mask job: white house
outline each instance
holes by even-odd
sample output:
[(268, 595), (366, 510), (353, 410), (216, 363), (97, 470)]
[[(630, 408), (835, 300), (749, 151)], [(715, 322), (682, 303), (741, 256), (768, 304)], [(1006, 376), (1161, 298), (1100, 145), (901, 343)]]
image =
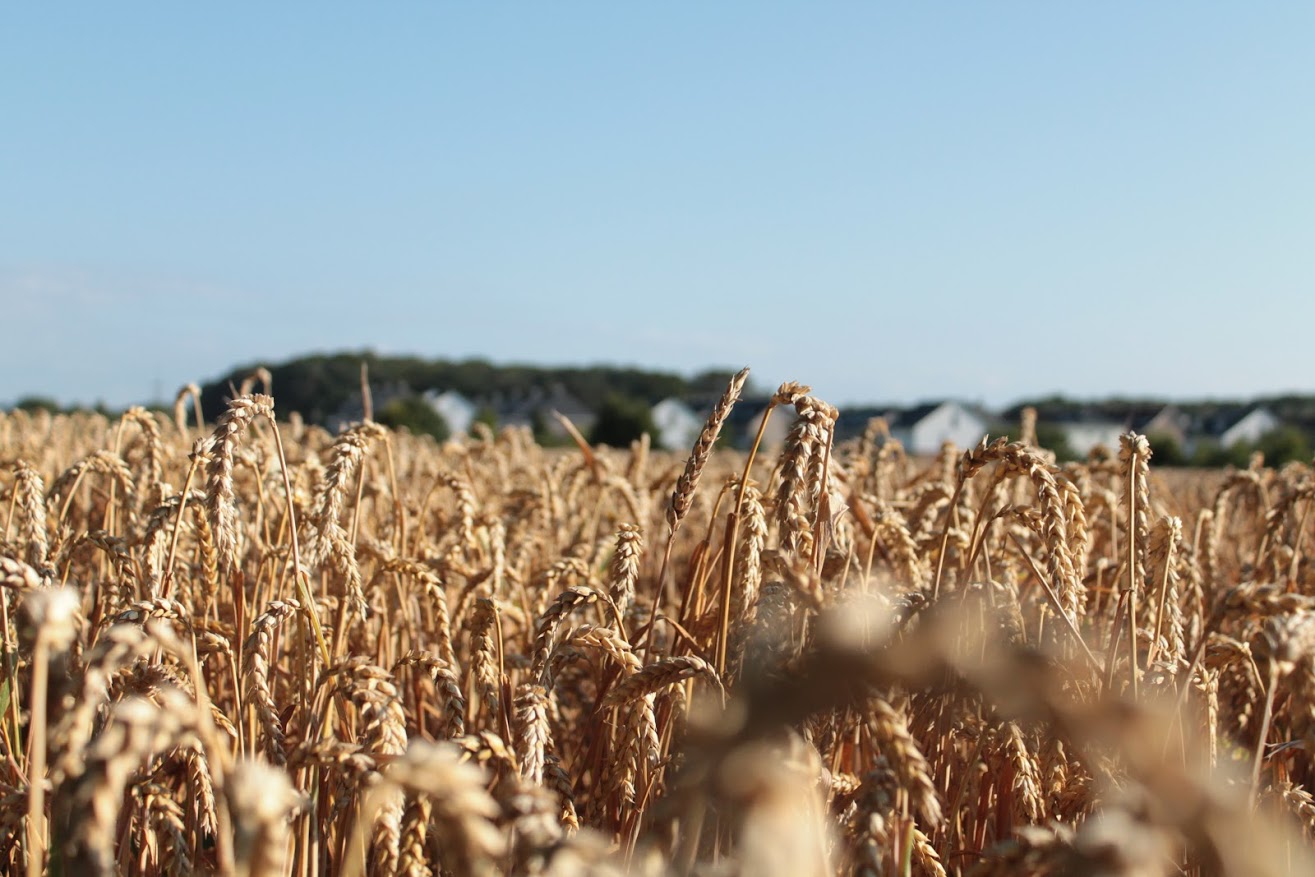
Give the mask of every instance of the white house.
[(1139, 402), (1123, 403), (1093, 404), (1075, 410), (1052, 412), (1049, 416), (1042, 414), (1041, 420), (1058, 428), (1062, 433), (1069, 449), (1077, 456), (1088, 456), (1097, 445), (1117, 454), (1122, 436), (1130, 431), (1155, 438), (1171, 438), (1183, 448), (1187, 448), (1192, 420), (1191, 416), (1173, 405)]
[(1096, 446), (1101, 446), (1116, 453), (1120, 445), (1120, 436), (1129, 431), (1126, 424), (1103, 420), (1074, 420), (1059, 424), (1069, 449), (1077, 456), (1087, 456)]
[(424, 401), (443, 418), (452, 436), (468, 434), (477, 413), (477, 405), (462, 394), (452, 390), (441, 392), (430, 389), (423, 394)]
[[(791, 406), (779, 407), (768, 421), (759, 446), (763, 449), (776, 449), (782, 446), (796, 417), (796, 412)], [(744, 423), (738, 438), (739, 445), (746, 449), (752, 445), (768, 409), (766, 403), (747, 405), (742, 400), (732, 411), (744, 404), (744, 413), (753, 412)]]
[(954, 401), (940, 401), (891, 412), (887, 416), (892, 437), (899, 440), (908, 454), (931, 455), (938, 453), (945, 442), (951, 442), (962, 449), (974, 446), (987, 434), (989, 425), (985, 415), (968, 406)]
[(704, 421), (687, 403), (670, 396), (651, 407), (651, 416), (657, 433), (654, 437), (661, 447), (671, 450), (686, 450), (692, 447), (703, 427)]
[(1249, 410), (1219, 434), (1220, 446), (1227, 448), (1241, 442), (1252, 444), (1268, 433), (1278, 428), (1282, 424), (1275, 414), (1263, 407), (1257, 407)]

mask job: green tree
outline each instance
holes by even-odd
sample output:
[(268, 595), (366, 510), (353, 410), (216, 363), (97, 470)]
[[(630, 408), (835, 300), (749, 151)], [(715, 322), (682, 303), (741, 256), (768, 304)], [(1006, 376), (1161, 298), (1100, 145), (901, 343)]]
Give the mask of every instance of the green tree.
[[(718, 396), (724, 391), (730, 381), (739, 370), (734, 368), (716, 368), (705, 370), (696, 375), (688, 382), (690, 391), (699, 394)], [(750, 380), (743, 389), (743, 395), (748, 396), (754, 395), (756, 391)]]
[(1178, 467), (1188, 465), (1188, 457), (1178, 440), (1172, 435), (1164, 433), (1151, 433), (1147, 438), (1152, 454), (1152, 462), (1161, 466)]
[(540, 407), (535, 409), (530, 416), (530, 427), (536, 443), (545, 448), (563, 447), (575, 445), (573, 440), (567, 435), (560, 431), (555, 431), (552, 427), (554, 420), (549, 412)]
[(1054, 452), (1058, 461), (1063, 462), (1075, 460), (1077, 456), (1069, 444), (1064, 430), (1056, 424), (1039, 421), (1036, 427), (1037, 439), (1037, 444)]
[(496, 430), (498, 426), (498, 420), (497, 413), (494, 408), (488, 405), (483, 405), (477, 410), (473, 421), (483, 423), (492, 430)]
[(1256, 449), (1264, 453), (1266, 465), (1279, 466), (1292, 461), (1307, 462), (1311, 460), (1311, 450), (1308, 436), (1300, 429), (1291, 425), (1280, 427), (1265, 434), (1256, 443)]
[(395, 429), (405, 428), (415, 435), (430, 435), (440, 442), (446, 440), (450, 435), (450, 430), (444, 418), (419, 396), (407, 396), (393, 400), (376, 413), (375, 419), (380, 423)]
[(615, 394), (607, 396), (598, 410), (598, 415), (590, 435), (591, 443), (621, 447), (625, 447), (645, 433), (652, 435), (656, 433), (649, 406), (641, 400), (634, 399)]
[(1223, 448), (1214, 439), (1202, 439), (1197, 442), (1189, 459), (1189, 464), (1194, 467), (1211, 468), (1224, 465), (1225, 456)]
[(29, 396), (21, 399), (14, 405), (15, 409), (23, 410), (32, 413), (43, 410), (53, 414), (61, 412), (61, 407), (58, 402), (52, 398), (43, 396)]
[(1253, 446), (1246, 442), (1240, 441), (1226, 447), (1213, 440), (1202, 440), (1197, 446), (1191, 457), (1191, 465), (1206, 468), (1221, 468), (1227, 466), (1233, 466), (1237, 468), (1246, 468), (1249, 464)]

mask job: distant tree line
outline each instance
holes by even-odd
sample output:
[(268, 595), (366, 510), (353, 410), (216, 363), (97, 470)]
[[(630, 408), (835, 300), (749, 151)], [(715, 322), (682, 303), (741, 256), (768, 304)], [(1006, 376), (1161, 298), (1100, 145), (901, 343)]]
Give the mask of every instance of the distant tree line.
[(1170, 405), (1196, 418), (1207, 417), (1221, 411), (1243, 407), (1263, 407), (1274, 413), (1279, 420), (1290, 423), (1306, 424), (1315, 423), (1315, 395), (1284, 394), (1246, 399), (1214, 399), (1199, 401), (1184, 401), (1155, 397), (1114, 397), (1098, 400), (1085, 400), (1056, 395), (1016, 402), (1002, 412), (1000, 417), (1009, 422), (1016, 422), (1019, 412), (1026, 406), (1037, 410), (1040, 422), (1064, 421), (1078, 414), (1093, 416), (1107, 415), (1117, 420), (1130, 410), (1155, 411)]
[(1147, 436), (1152, 452), (1152, 462), (1161, 466), (1183, 466), (1216, 468), (1230, 465), (1239, 468), (1247, 467), (1253, 454), (1260, 451), (1268, 465), (1280, 466), (1290, 462), (1310, 462), (1312, 453), (1309, 440), (1305, 432), (1296, 426), (1284, 425), (1262, 436), (1254, 442), (1240, 441), (1226, 447), (1214, 441), (1203, 440), (1188, 454), (1173, 436), (1157, 434)]
[[(366, 363), (372, 386), (404, 384), (419, 392), (428, 389), (453, 390), (475, 401), (496, 397), (516, 398), (557, 385), (599, 414), (600, 422), (596, 428), (610, 438), (633, 431), (636, 424), (651, 428), (646, 409), (665, 398), (720, 394), (735, 370), (714, 368), (689, 378), (675, 373), (609, 366), (545, 367), (526, 365), (497, 365), (482, 359), (456, 361), (410, 357), (381, 356), (371, 352), (303, 356), (277, 365), (264, 365), (269, 371), (279, 412), (299, 411), (309, 422), (322, 423), (359, 393), (361, 364)], [(258, 364), (239, 367), (218, 379), (202, 386), (202, 411), (208, 422), (220, 415), (234, 391)], [(400, 425), (419, 426), (418, 430), (437, 435), (438, 425), (405, 422), (424, 415), (412, 405), (402, 405), (378, 414)]]
[(46, 396), (32, 395), (23, 397), (13, 404), (13, 409), (33, 413), (44, 411), (52, 414), (71, 413), (89, 411), (108, 416), (112, 416), (118, 413), (100, 401), (91, 406), (83, 405), (61, 405), (56, 399)]
[[(482, 405), (476, 419), (497, 428), (496, 400), (518, 400), (557, 386), (584, 404), (597, 417), (585, 436), (590, 442), (623, 446), (643, 433), (655, 434), (650, 407), (668, 396), (709, 402), (723, 391), (734, 370), (712, 368), (690, 378), (675, 373), (609, 366), (544, 367), (520, 364), (498, 365), (482, 359), (454, 360), (385, 356), (366, 351), (302, 356), (280, 364), (266, 365), (280, 415), (298, 411), (309, 422), (323, 424), (359, 396), (362, 363), (367, 366), (372, 387), (407, 386), (416, 394), (380, 401), (373, 414), (380, 423), (443, 440), (451, 432), (442, 417), (418, 395), (428, 389), (453, 390)], [(1056, 396), (1020, 402), (1005, 411), (993, 425), (992, 435), (1014, 434), (1022, 407), (1038, 409), (1037, 443), (1054, 451), (1061, 462), (1077, 458), (1059, 424), (1077, 415), (1123, 417), (1130, 408), (1153, 411), (1169, 404), (1198, 418), (1244, 404), (1264, 406), (1286, 424), (1255, 441), (1224, 447), (1210, 440), (1197, 440), (1189, 453), (1173, 435), (1148, 435), (1157, 466), (1245, 467), (1254, 452), (1262, 452), (1270, 465), (1311, 460), (1315, 397), (1290, 394), (1239, 402), (1222, 401), (1182, 402), (1150, 398), (1089, 401)], [(212, 423), (224, 410), (228, 401), (261, 364), (242, 365), (201, 387), (202, 413)], [(50, 397), (28, 396), (15, 403), (15, 408), (58, 412), (89, 409), (85, 406), (62, 406)], [(571, 443), (537, 410), (531, 426), (543, 444)], [(100, 403), (91, 409), (113, 417), (114, 413)]]
[(1151, 432), (1147, 437), (1151, 447), (1153, 463), (1158, 466), (1215, 468), (1231, 466), (1245, 469), (1254, 453), (1261, 452), (1268, 465), (1279, 466), (1289, 462), (1310, 462), (1312, 455), (1311, 431), (1315, 424), (1315, 396), (1287, 394), (1241, 401), (1215, 400), (1185, 402), (1153, 398), (1113, 398), (1095, 401), (1073, 399), (1058, 395), (1019, 402), (1004, 411), (996, 425), (1000, 433), (1008, 435), (1015, 431), (1019, 414), (1024, 407), (1033, 407), (1038, 413), (1037, 444), (1053, 451), (1061, 463), (1081, 458), (1069, 445), (1060, 423), (1079, 417), (1121, 419), (1131, 410), (1152, 412), (1171, 406), (1198, 421), (1231, 409), (1265, 407), (1284, 424), (1253, 441), (1240, 441), (1228, 446), (1208, 438), (1198, 439), (1189, 450), (1172, 434)]
[[(1228, 466), (1246, 468), (1255, 452), (1263, 453), (1267, 465), (1280, 466), (1290, 462), (1310, 462), (1312, 454), (1311, 445), (1305, 433), (1298, 427), (1285, 425), (1263, 436), (1255, 442), (1240, 441), (1226, 447), (1212, 440), (1200, 440), (1189, 454), (1174, 436), (1155, 432), (1147, 436), (1152, 452), (1152, 463), (1158, 467), (1181, 467), (1220, 468)], [(1053, 451), (1060, 462), (1069, 462), (1081, 459), (1069, 445), (1062, 430), (1052, 424), (1042, 423), (1037, 426), (1037, 444)], [(1118, 448), (1110, 448), (1116, 454)]]

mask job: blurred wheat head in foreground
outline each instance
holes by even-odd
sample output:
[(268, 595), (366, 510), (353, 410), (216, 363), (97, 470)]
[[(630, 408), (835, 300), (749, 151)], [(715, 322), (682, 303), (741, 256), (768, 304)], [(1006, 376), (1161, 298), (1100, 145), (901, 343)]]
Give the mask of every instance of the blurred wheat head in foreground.
[(834, 875), (1266, 875), (1315, 873), (1315, 573), (1305, 551), (1315, 541), (1310, 466), (1169, 475), (1153, 470), (1145, 438), (1129, 434), (1116, 452), (1058, 466), (1025, 425), (1017, 444), (1001, 440), (914, 461), (876, 420), (858, 441), (835, 442), (836, 410), (794, 382), (780, 387), (767, 416), (794, 419), (783, 448), (741, 454), (713, 449), (748, 372), (733, 379), (687, 459), (634, 447), (547, 451), (514, 428), (440, 446), (366, 421), (337, 434), (278, 419), (272, 397), (243, 392), (207, 430), (134, 408), (117, 421), (91, 415), (0, 414), (0, 630), (0, 861), (6, 873), (296, 875)]

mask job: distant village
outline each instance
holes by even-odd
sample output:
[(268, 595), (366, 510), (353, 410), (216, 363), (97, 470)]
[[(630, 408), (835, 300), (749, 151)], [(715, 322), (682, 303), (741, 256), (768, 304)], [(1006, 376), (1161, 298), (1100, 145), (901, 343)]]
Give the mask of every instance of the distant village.
[[(1286, 420), (1262, 403), (1185, 405), (1136, 402), (1081, 403), (1063, 400), (1033, 402), (1046, 437), (1072, 458), (1085, 457), (1100, 447), (1117, 450), (1121, 434), (1132, 431), (1149, 436), (1162, 448), (1172, 447), (1177, 457), (1166, 462), (1186, 463), (1207, 447), (1217, 452), (1212, 464), (1227, 459), (1228, 448), (1248, 453), (1285, 428), (1308, 441), (1311, 423)], [(494, 395), (472, 398), (453, 390), (431, 389), (418, 393), (406, 384), (388, 384), (372, 388), (372, 403), (377, 411), (396, 399), (418, 397), (440, 416), (452, 436), (468, 435), (478, 419), (499, 427), (528, 427), (550, 439), (568, 441), (567, 429), (556, 414), (568, 419), (582, 434), (589, 435), (599, 414), (559, 385), (513, 395)], [(985, 435), (1016, 434), (1024, 403), (998, 412), (950, 398), (908, 406), (873, 405), (842, 408), (836, 427), (837, 442), (860, 436), (874, 418), (883, 418), (891, 436), (911, 455), (934, 455), (948, 442), (964, 449), (977, 443)], [(700, 398), (667, 397), (649, 406), (654, 441), (663, 448), (682, 449), (692, 446), (717, 398), (711, 395)], [(735, 405), (724, 428), (731, 445), (745, 448), (756, 434), (770, 396), (748, 394)], [(333, 432), (363, 417), (361, 397), (358, 391), (327, 419), (326, 426)], [(792, 417), (771, 418), (763, 439), (767, 447), (784, 442)]]
[[(690, 449), (734, 369), (713, 368), (692, 376), (621, 366), (545, 366), (391, 356), (349, 351), (302, 356), (279, 364), (241, 366), (200, 388), (204, 419), (215, 420), (241, 386), (250, 386), (254, 375), (263, 375), (281, 413), (300, 412), (304, 419), (336, 432), (364, 417), (362, 386), (368, 386), (372, 412), (379, 421), (444, 438), (473, 434), (480, 422), (494, 429), (528, 427), (543, 444), (570, 444), (570, 427), (592, 443), (624, 446), (645, 431), (657, 446), (678, 451)], [(1079, 400), (1056, 396), (1025, 400), (997, 411), (955, 398), (930, 399), (916, 405), (876, 404), (841, 406), (836, 429), (837, 443), (859, 437), (877, 417), (909, 455), (936, 455), (947, 442), (966, 449), (988, 435), (1018, 437), (1024, 408), (1037, 411), (1037, 443), (1054, 451), (1059, 460), (1083, 459), (1101, 448), (1117, 452), (1120, 434), (1131, 431), (1147, 436), (1158, 465), (1245, 466), (1257, 450), (1274, 466), (1293, 460), (1309, 462), (1315, 431), (1315, 395), (1290, 394), (1235, 401), (1127, 399)], [(721, 439), (730, 446), (747, 447), (756, 434), (772, 390), (754, 386), (751, 380), (726, 422)], [(793, 418), (779, 416), (770, 419), (763, 440), (769, 446), (782, 444)]]

